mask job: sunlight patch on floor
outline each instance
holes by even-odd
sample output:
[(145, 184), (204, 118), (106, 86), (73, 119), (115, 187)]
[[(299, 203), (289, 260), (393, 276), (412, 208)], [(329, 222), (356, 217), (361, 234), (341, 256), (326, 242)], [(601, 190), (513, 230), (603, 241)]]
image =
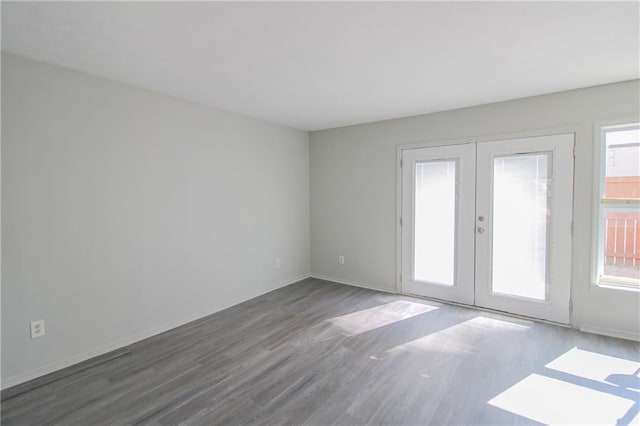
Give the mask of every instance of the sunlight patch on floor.
[(605, 383), (613, 384), (630, 389), (640, 390), (640, 379), (634, 380), (640, 367), (640, 362), (636, 362), (583, 350), (577, 348), (573, 348), (545, 366), (547, 368), (588, 379)]
[(459, 353), (469, 352), (476, 342), (475, 339), (506, 331), (527, 331), (531, 327), (524, 325), (497, 319), (478, 316), (422, 337), (392, 348), (386, 352), (393, 353), (401, 351), (426, 351), (448, 353), (454, 354)]
[(532, 374), (488, 402), (489, 404), (535, 421), (547, 424), (570, 424), (574, 425), (603, 424), (613, 425), (633, 406), (634, 402), (617, 396), (536, 374)]
[(336, 317), (329, 319), (331, 323), (345, 333), (351, 335), (355, 335), (375, 329), (425, 313), (438, 309), (437, 307), (408, 301), (400, 300), (371, 308)]
[(544, 370), (536, 374), (532, 374), (509, 388), (488, 402), (492, 406), (520, 415), (534, 421), (550, 424), (633, 424), (637, 421), (640, 401), (639, 385), (640, 363), (615, 357), (579, 349), (574, 347), (546, 365)]

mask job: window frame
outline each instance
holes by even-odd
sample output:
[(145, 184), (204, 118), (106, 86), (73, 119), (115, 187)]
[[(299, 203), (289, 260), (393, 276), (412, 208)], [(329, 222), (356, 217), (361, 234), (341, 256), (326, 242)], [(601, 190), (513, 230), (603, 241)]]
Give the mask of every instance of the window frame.
[(603, 202), (606, 179), (607, 156), (606, 151), (606, 133), (613, 131), (640, 129), (640, 120), (638, 116), (628, 118), (596, 123), (594, 127), (594, 163), (595, 167), (593, 191), (593, 211), (594, 217), (593, 227), (592, 274), (592, 283), (594, 287), (636, 292), (640, 292), (640, 286), (631, 279), (627, 280), (622, 277), (608, 276), (603, 274), (604, 263), (605, 215), (605, 210), (622, 211), (633, 211), (635, 206), (640, 205), (640, 202), (634, 202), (623, 198), (618, 202), (613, 201)]

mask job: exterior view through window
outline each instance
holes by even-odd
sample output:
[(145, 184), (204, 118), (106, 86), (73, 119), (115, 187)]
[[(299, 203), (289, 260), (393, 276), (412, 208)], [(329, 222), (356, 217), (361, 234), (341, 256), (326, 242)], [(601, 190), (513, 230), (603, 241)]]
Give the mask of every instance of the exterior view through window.
[(599, 259), (598, 282), (602, 284), (613, 284), (640, 287), (640, 124), (603, 127), (601, 136), (602, 161), (599, 238)]

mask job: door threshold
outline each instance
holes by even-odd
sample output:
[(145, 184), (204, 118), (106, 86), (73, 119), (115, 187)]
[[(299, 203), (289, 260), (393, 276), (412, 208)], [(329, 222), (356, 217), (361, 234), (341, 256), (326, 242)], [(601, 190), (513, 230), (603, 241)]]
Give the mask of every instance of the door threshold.
[(563, 323), (517, 314), (505, 311), (496, 310), (496, 309), (487, 308), (475, 305), (471, 305), (447, 300), (430, 297), (409, 293), (399, 292), (400, 295), (412, 297), (441, 303), (461, 307), (502, 315), (551, 325), (560, 326), (566, 328), (574, 328), (569, 324)]

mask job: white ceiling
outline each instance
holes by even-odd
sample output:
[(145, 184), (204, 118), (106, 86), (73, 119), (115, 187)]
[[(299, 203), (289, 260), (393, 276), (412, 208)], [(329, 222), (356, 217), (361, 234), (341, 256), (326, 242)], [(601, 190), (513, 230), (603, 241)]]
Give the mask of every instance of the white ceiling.
[(576, 3), (502, 2), (394, 3), (390, 2), (314, 3), (111, 2), (27, 3), (2, 2), (2, 49), (6, 51), (305, 130), (314, 130), (438, 111), (638, 78), (640, 65), (639, 2)]

